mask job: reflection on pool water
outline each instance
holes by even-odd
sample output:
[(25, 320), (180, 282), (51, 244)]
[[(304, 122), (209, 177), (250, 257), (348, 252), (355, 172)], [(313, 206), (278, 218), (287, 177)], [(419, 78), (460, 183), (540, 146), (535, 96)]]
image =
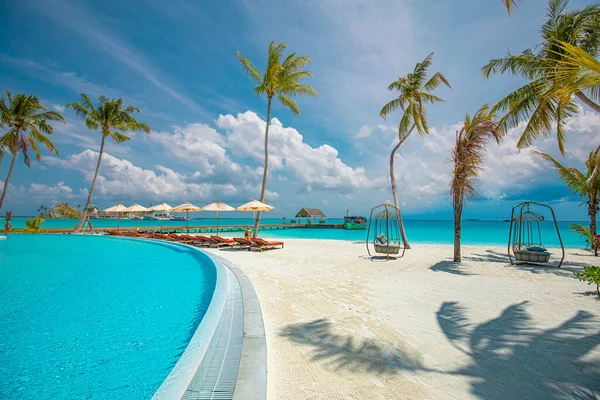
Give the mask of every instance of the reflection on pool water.
[(203, 317), (213, 296), (216, 280), (215, 266), (207, 256), (193, 249), (165, 244), (125, 239), (67, 235), (13, 235), (0, 242), (0, 398), (23, 399), (148, 399), (157, 390), (178, 360)]

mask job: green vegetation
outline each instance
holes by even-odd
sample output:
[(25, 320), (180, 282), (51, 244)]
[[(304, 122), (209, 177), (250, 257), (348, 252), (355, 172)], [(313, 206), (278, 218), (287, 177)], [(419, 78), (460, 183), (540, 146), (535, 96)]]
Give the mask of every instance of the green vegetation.
[(10, 179), (19, 153), (23, 154), (25, 163), (29, 168), (30, 164), (29, 150), (33, 150), (36, 156), (36, 161), (41, 163), (42, 159), (38, 144), (42, 145), (50, 152), (58, 155), (58, 151), (46, 135), (53, 134), (53, 128), (48, 121), (64, 121), (63, 115), (55, 111), (48, 111), (36, 96), (21, 93), (13, 96), (9, 90), (6, 91), (8, 104), (4, 98), (0, 98), (0, 123), (9, 130), (0, 137), (0, 149), (4, 149), (0, 153), (0, 162), (6, 150), (13, 156), (4, 185), (2, 194), (0, 198), (0, 209), (2, 208), (9, 186)]
[(584, 272), (580, 272), (574, 273), (575, 276), (578, 280), (587, 282), (589, 286), (590, 285), (595, 284), (596, 286), (596, 292), (600, 297), (600, 267), (596, 266), (584, 266)]
[(450, 186), (450, 193), (453, 201), (454, 223), (454, 262), (461, 262), (461, 227), (462, 213), (465, 203), (478, 195), (475, 186), (474, 181), (482, 167), (487, 143), (492, 138), (499, 144), (501, 137), (495, 114), (490, 110), (488, 105), (484, 105), (477, 111), (473, 117), (467, 114), (461, 129), (456, 135), (456, 142), (454, 147), (451, 151), (452, 160), (454, 164)]
[[(560, 41), (576, 46), (592, 54), (597, 54), (600, 44), (600, 6), (596, 4), (587, 6), (580, 10), (569, 10), (569, 0), (548, 0), (547, 20), (540, 30), (542, 42), (533, 49), (526, 49), (519, 55), (509, 54), (505, 57), (492, 60), (482, 69), (486, 77), (494, 73), (509, 73), (526, 79), (530, 82), (514, 91), (498, 102), (493, 111), (507, 113), (498, 121), (503, 132), (515, 127), (522, 121), (528, 121), (522, 135), (517, 144), (520, 149), (532, 145), (535, 139), (541, 135), (548, 135), (556, 127), (557, 141), (560, 152), (564, 155), (566, 136), (565, 127), (567, 119), (579, 110), (573, 98), (555, 95), (556, 86), (572, 83), (568, 81), (557, 81), (555, 71), (563, 59), (564, 50), (558, 45)], [(599, 93), (595, 89), (595, 96), (589, 97), (594, 91), (578, 91), (573, 92), (574, 96), (589, 107), (600, 113), (600, 104), (592, 100)], [(563, 78), (567, 79), (573, 75), (564, 75)]]
[(35, 233), (39, 233), (42, 225), (44, 221), (44, 219), (39, 216), (38, 216), (26, 221), (25, 222), (26, 227), (25, 232)]
[[(273, 41), (269, 45), (267, 66), (263, 75), (246, 57), (243, 57), (238, 50), (237, 56), (244, 70), (257, 85), (253, 90), (259, 96), (266, 95), (268, 101), (264, 148), (265, 156), (260, 201), (264, 203), (268, 170), (268, 143), (269, 127), (271, 120), (271, 109), (273, 97), (277, 97), (281, 104), (295, 114), (300, 115), (299, 107), (292, 96), (317, 96), (318, 92), (312, 87), (301, 83), (302, 78), (313, 76), (310, 72), (304, 69), (306, 65), (311, 63), (311, 59), (306, 56), (296, 56), (295, 52), (291, 53), (282, 61), (287, 46), (283, 43), (278, 44)], [(262, 211), (258, 211), (254, 226), (254, 238), (258, 233)]]
[[(431, 78), (427, 79), (428, 70), (432, 63), (434, 53), (430, 53), (422, 62), (417, 63), (413, 71), (388, 85), (388, 90), (398, 92), (398, 97), (385, 104), (379, 113), (384, 119), (392, 112), (400, 108), (403, 113), (398, 130), (398, 142), (392, 151), (390, 157), (390, 179), (395, 208), (400, 209), (397, 192), (394, 168), (394, 159), (397, 151), (416, 128), (420, 136), (429, 133), (429, 129), (425, 105), (442, 102), (442, 99), (430, 93), (442, 84), (451, 88), (450, 84), (442, 73), (436, 72)], [(411, 249), (406, 236), (401, 214), (399, 218), (401, 238), (406, 249)]]
[(583, 239), (587, 244), (594, 252), (595, 256), (598, 256), (598, 251), (600, 247), (600, 235), (594, 235), (590, 230), (590, 228), (583, 225), (577, 224), (570, 224), (570, 231), (576, 233), (580, 234)]
[(87, 218), (90, 207), (101, 162), (106, 138), (111, 137), (117, 144), (122, 143), (131, 138), (121, 132), (135, 132), (142, 131), (150, 134), (150, 126), (145, 123), (140, 123), (132, 114), (141, 112), (139, 109), (131, 105), (124, 107), (123, 103), (123, 99), (110, 99), (101, 95), (96, 106), (92, 103), (87, 95), (80, 93), (81, 103), (76, 102), (67, 104), (67, 107), (71, 107), (80, 118), (84, 119), (88, 129), (100, 131), (102, 135), (101, 144), (96, 167), (87, 201), (84, 207), (84, 211), (78, 223), (75, 228), (76, 233), (80, 231)]
[[(600, 173), (594, 176), (594, 172), (600, 163), (600, 145), (596, 150), (591, 151), (586, 162), (586, 171), (582, 172), (575, 168), (567, 168), (561, 164), (551, 156), (545, 153), (535, 152), (540, 155), (546, 160), (551, 162), (561, 178), (565, 183), (571, 192), (586, 200), (588, 207), (588, 213), (590, 220), (589, 230), (591, 237), (595, 237), (597, 233), (596, 224), (600, 201)], [(594, 255), (598, 256), (598, 250), (596, 247)]]

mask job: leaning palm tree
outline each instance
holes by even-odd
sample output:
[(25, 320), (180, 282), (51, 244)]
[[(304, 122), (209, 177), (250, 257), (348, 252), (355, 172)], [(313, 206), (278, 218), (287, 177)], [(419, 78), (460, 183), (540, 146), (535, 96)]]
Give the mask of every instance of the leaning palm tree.
[(590, 179), (595, 170), (600, 163), (600, 145), (595, 150), (591, 151), (585, 164), (586, 170), (582, 172), (575, 168), (568, 168), (564, 166), (547, 153), (535, 152), (546, 160), (552, 163), (554, 167), (571, 192), (586, 200), (588, 207), (588, 214), (590, 219), (589, 232), (593, 238), (597, 235), (596, 223), (600, 202), (600, 175), (596, 175), (593, 179)]
[[(318, 96), (317, 92), (313, 87), (300, 83), (303, 78), (313, 76), (310, 72), (304, 69), (307, 64), (311, 63), (311, 59), (306, 56), (296, 56), (295, 51), (283, 59), (286, 46), (283, 42), (278, 44), (273, 41), (269, 45), (267, 66), (263, 74), (245, 57), (238, 51), (237, 56), (246, 73), (258, 84), (253, 90), (259, 96), (266, 95), (268, 104), (264, 146), (265, 156), (260, 201), (263, 202), (265, 198), (268, 169), (268, 140), (272, 101), (276, 96), (284, 107), (290, 109), (295, 115), (300, 115), (299, 107), (291, 97), (298, 95), (309, 96)], [(254, 224), (254, 237), (257, 237), (262, 211), (259, 211)]]
[(0, 199), (0, 210), (4, 202), (13, 170), (19, 153), (23, 154), (25, 164), (29, 167), (31, 162), (29, 153), (30, 149), (35, 153), (37, 161), (41, 163), (42, 159), (38, 144), (42, 145), (50, 152), (58, 155), (58, 151), (46, 135), (53, 134), (53, 128), (48, 121), (64, 121), (63, 115), (55, 111), (48, 111), (36, 96), (21, 93), (14, 96), (7, 90), (8, 104), (4, 98), (0, 99), (0, 120), (9, 130), (0, 137), (0, 157), (0, 161), (6, 151), (13, 155)]
[(92, 103), (87, 95), (80, 93), (81, 103), (75, 102), (66, 105), (72, 108), (78, 116), (85, 120), (86, 127), (92, 130), (99, 130), (102, 136), (100, 148), (96, 167), (88, 197), (80, 219), (75, 228), (75, 233), (79, 232), (84, 224), (88, 219), (88, 215), (99, 171), (104, 150), (105, 142), (108, 137), (112, 138), (117, 144), (122, 143), (131, 139), (122, 132), (137, 132), (142, 131), (150, 134), (150, 126), (145, 123), (140, 123), (132, 114), (141, 112), (139, 109), (131, 105), (124, 107), (122, 98), (116, 99), (110, 99), (101, 95), (96, 105)]
[[(542, 135), (549, 135), (555, 128), (559, 150), (564, 156), (566, 135), (565, 129), (566, 119), (579, 111), (573, 99), (566, 101), (550, 93), (555, 86), (551, 73), (562, 60), (565, 52), (557, 45), (559, 40), (583, 49), (595, 55), (600, 47), (600, 5), (594, 4), (579, 10), (569, 10), (569, 0), (549, 0), (546, 21), (540, 31), (542, 42), (534, 49), (527, 49), (520, 55), (509, 54), (506, 57), (492, 60), (481, 69), (487, 78), (493, 73), (509, 73), (528, 79), (528, 83), (514, 91), (499, 101), (493, 110), (507, 113), (499, 121), (501, 129), (505, 132), (516, 126), (522, 121), (528, 119), (525, 129), (517, 144), (520, 149), (532, 145), (535, 139)], [(573, 92), (574, 96), (589, 107), (600, 112), (600, 105), (591, 98), (589, 89)]]
[[(385, 104), (379, 113), (385, 120), (389, 114), (398, 109), (403, 112), (398, 129), (399, 141), (393, 149), (390, 156), (390, 177), (394, 206), (400, 210), (398, 198), (394, 168), (394, 159), (397, 151), (416, 128), (420, 136), (428, 135), (429, 129), (425, 105), (442, 102), (442, 99), (430, 93), (442, 84), (452, 88), (445, 76), (437, 71), (431, 78), (427, 78), (428, 69), (431, 65), (434, 53), (430, 53), (422, 62), (417, 63), (413, 71), (388, 85), (388, 90), (398, 92), (398, 97)], [(405, 248), (410, 249), (400, 213), (399, 220), (401, 237)]]
[(454, 262), (461, 262), (461, 229), (462, 213), (466, 202), (478, 196), (475, 186), (475, 181), (483, 164), (487, 142), (492, 139), (499, 143), (501, 135), (495, 115), (490, 109), (489, 105), (485, 105), (477, 111), (473, 117), (467, 114), (462, 127), (456, 134), (456, 142), (451, 152), (452, 159), (454, 166), (450, 183), (450, 193), (453, 202), (454, 222)]

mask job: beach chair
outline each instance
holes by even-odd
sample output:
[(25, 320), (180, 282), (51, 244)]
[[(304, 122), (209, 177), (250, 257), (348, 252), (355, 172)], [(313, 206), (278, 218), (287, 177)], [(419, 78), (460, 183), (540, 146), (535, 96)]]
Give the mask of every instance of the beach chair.
[(171, 241), (175, 241), (174, 239), (167, 235), (160, 233), (155, 233), (153, 234), (152, 234), (151, 238), (160, 240)]
[(278, 246), (284, 247), (284, 242), (280, 241), (267, 241), (261, 238), (252, 238), (252, 245), (251, 250), (258, 250), (262, 252), (263, 250), (274, 249)]
[(211, 246), (219, 248), (224, 247), (230, 247), (234, 246), (237, 242), (235, 240), (231, 239), (227, 239), (220, 236), (211, 236), (210, 239), (212, 239), (213, 243), (212, 242)]
[(179, 234), (178, 236), (182, 238), (184, 240), (186, 240), (186, 244), (189, 244), (195, 246), (207, 246), (212, 242), (206, 239), (210, 239), (204, 236), (198, 235), (200, 236), (196, 236), (185, 234)]
[(234, 238), (232, 239), (236, 242), (232, 247), (232, 248), (245, 249), (251, 250), (250, 249), (252, 245), (252, 241), (244, 238)]

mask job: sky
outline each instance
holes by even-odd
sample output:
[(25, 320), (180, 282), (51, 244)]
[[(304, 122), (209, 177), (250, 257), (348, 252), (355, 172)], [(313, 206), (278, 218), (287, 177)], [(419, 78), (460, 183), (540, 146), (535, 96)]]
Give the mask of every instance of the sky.
[[(93, 202), (102, 209), (118, 203), (152, 205), (165, 201), (174, 206), (186, 200), (201, 206), (219, 199), (235, 207), (260, 196), (267, 101), (251, 92), (254, 84), (245, 74), (235, 55), (238, 50), (263, 71), (270, 41), (285, 42), (290, 50), (310, 57), (312, 77), (305, 81), (317, 89), (320, 96), (297, 99), (302, 114), (298, 117), (278, 104), (273, 106), (270, 136), (270, 167), (266, 200), (275, 207), (269, 217), (293, 216), (301, 207), (321, 208), (328, 216), (339, 217), (347, 212), (367, 214), (373, 206), (392, 200), (389, 178), (389, 155), (397, 136), (398, 114), (385, 121), (379, 115), (380, 107), (395, 96), (386, 86), (406, 73), (431, 52), (435, 53), (431, 72), (444, 72), (453, 87), (436, 91), (446, 102), (428, 107), (430, 136), (411, 136), (397, 154), (395, 169), (401, 208), (407, 219), (452, 219), (452, 210), (448, 192), (451, 168), (449, 152), (465, 113), (474, 113), (482, 104), (495, 102), (523, 83), (519, 78), (497, 74), (486, 80), (479, 69), (490, 60), (537, 45), (547, 3), (542, 0), (524, 0), (509, 17), (500, 0), (289, 0), (157, 1), (0, 0), (0, 24), (4, 32), (0, 47), (0, 90), (37, 95), (48, 108), (64, 113), (66, 124), (55, 123), (52, 139), (60, 152), (59, 158), (44, 153), (42, 164), (24, 165), (22, 156), (17, 162), (3, 211), (12, 210), (15, 215), (34, 215), (38, 207), (62, 200), (74, 205), (85, 203), (96, 163), (101, 137), (97, 131), (90, 131), (66, 104), (78, 100), (81, 91), (96, 100), (100, 95), (121, 99), (142, 109), (138, 119), (151, 125), (151, 134), (137, 133), (126, 144), (107, 143)], [(518, 151), (516, 145), (523, 126), (513, 129), (500, 145), (490, 145), (477, 187), (481, 197), (467, 206), (464, 218), (507, 219), (512, 206), (525, 199), (552, 204), (560, 220), (586, 220), (587, 211), (580, 199), (571, 195), (547, 163), (533, 153), (534, 149), (558, 156), (555, 137), (541, 138), (532, 148)], [(585, 108), (568, 122), (567, 156), (559, 159), (569, 166), (581, 168), (590, 150), (600, 143), (600, 116)], [(0, 164), (0, 189), (8, 171), (9, 157)], [(590, 1), (571, 1), (573, 9), (585, 6)]]

